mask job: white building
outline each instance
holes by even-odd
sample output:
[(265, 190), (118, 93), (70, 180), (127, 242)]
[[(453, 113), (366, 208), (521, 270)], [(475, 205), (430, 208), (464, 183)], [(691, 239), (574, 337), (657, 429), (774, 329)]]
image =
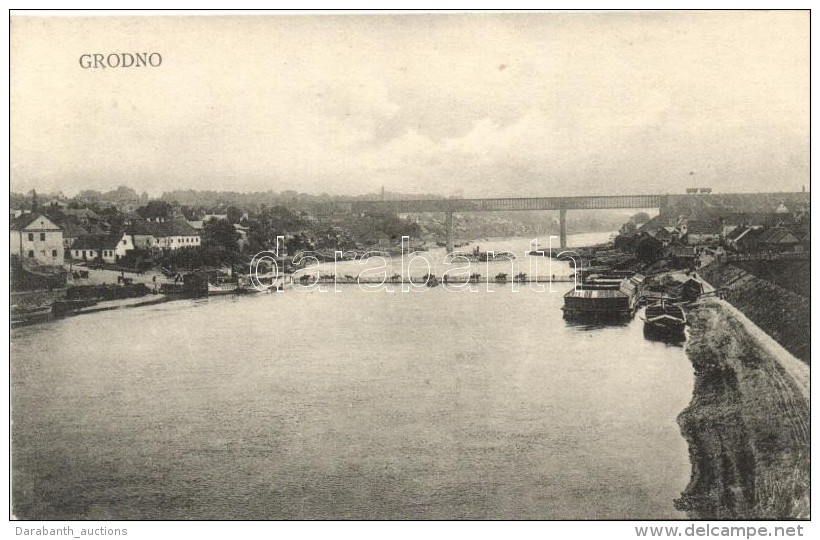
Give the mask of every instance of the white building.
[(64, 260), (63, 232), (61, 228), (44, 215), (37, 213), (23, 214), (11, 223), (10, 234), (10, 254), (19, 256), (22, 261), (31, 261), (39, 264), (55, 266), (62, 265)]
[(127, 232), (132, 238), (134, 246), (139, 249), (145, 249), (174, 250), (182, 248), (198, 248), (201, 244), (200, 233), (184, 220), (175, 220), (162, 222), (135, 222), (128, 228)]
[(128, 235), (124, 233), (120, 235), (90, 235), (78, 238), (71, 247), (70, 254), (72, 259), (89, 261), (100, 260), (112, 264), (118, 263), (128, 252), (134, 249), (133, 239)]

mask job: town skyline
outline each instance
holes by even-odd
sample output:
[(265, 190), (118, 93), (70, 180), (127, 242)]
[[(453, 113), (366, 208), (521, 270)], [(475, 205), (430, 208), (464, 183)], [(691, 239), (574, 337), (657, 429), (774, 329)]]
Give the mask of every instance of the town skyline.
[[(73, 193), (66, 193), (62, 190), (52, 191), (43, 191), (33, 188), (26, 191), (11, 190), (11, 207), (19, 206), (22, 197), (30, 204), (32, 195), (36, 194), (40, 204), (47, 203), (51, 200), (79, 201), (90, 202), (97, 197), (101, 201), (106, 201), (126, 192), (132, 192), (134, 200), (144, 201), (151, 200), (161, 200), (173, 202), (182, 194), (186, 199), (201, 195), (209, 198), (220, 197), (230, 200), (234, 197), (262, 196), (285, 202), (290, 198), (304, 197), (308, 200), (363, 201), (368, 200), (377, 201), (383, 197), (387, 200), (403, 200), (474, 199), (478, 200), (493, 197), (474, 197), (430, 192), (422, 193), (408, 193), (374, 190), (355, 194), (349, 193), (307, 192), (291, 189), (229, 190), (188, 188), (184, 189), (169, 188), (155, 195), (146, 191), (140, 192), (131, 186), (120, 185), (108, 190), (81, 189)], [(709, 186), (683, 185), (675, 192), (658, 193), (655, 195), (678, 195), (694, 192), (722, 194), (743, 194), (738, 191), (716, 191)], [(810, 192), (808, 183), (793, 189), (763, 190), (744, 192), (750, 194), (791, 194), (799, 192)], [(521, 198), (540, 198), (536, 195), (532, 197), (501, 197), (510, 199)], [(637, 195), (646, 195), (650, 193), (633, 193)], [(551, 198), (551, 195), (543, 195), (543, 198)], [(572, 198), (573, 194), (566, 197)], [(596, 193), (591, 196), (600, 195)]]
[[(11, 191), (63, 192), (69, 197), (84, 189), (107, 191), (125, 184), (156, 198), (169, 188), (249, 192), (270, 190), (359, 195), (385, 189), (395, 192), (470, 197), (565, 196), (577, 193), (677, 193), (683, 186), (708, 186), (719, 192), (797, 191), (809, 185), (808, 14), (801, 12), (609, 12), (601, 13), (338, 15), (311, 17), (116, 17), (101, 19), (16, 17), (11, 21)], [(85, 69), (78, 59), (96, 52), (162, 54), (162, 64), (156, 67)]]

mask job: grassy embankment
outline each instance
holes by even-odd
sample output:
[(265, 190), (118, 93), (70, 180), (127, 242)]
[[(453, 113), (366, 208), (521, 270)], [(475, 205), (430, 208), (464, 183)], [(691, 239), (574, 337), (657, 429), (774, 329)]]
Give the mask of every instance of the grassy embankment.
[(759, 262), (754, 269), (758, 275), (732, 264), (711, 264), (700, 269), (701, 275), (714, 287), (728, 289), (726, 299), (769, 335), (795, 356), (810, 365), (810, 308), (811, 300), (808, 296), (794, 292), (798, 290), (806, 290), (810, 288), (806, 271), (784, 274), (784, 269), (776, 276), (779, 282), (790, 282), (790, 289), (767, 279), (759, 277), (766, 268), (769, 277), (782, 266), (780, 262)]
[(696, 378), (693, 399), (677, 420), (689, 444), (693, 473), (689, 484), (676, 504), (693, 518), (708, 519), (809, 518), (810, 455), (809, 398), (800, 391), (773, 356), (755, 341), (725, 305), (714, 299), (701, 301), (690, 313), (691, 333), (687, 351), (695, 369)]

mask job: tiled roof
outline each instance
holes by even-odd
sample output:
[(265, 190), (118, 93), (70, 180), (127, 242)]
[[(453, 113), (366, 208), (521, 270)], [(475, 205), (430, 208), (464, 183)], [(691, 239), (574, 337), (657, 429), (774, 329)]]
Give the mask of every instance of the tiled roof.
[(676, 245), (672, 247), (671, 252), (672, 256), (679, 257), (695, 257), (695, 252), (694, 247), (688, 246)]
[(730, 232), (726, 235), (727, 240), (736, 240), (750, 228), (742, 225), (737, 227)]
[(741, 236), (737, 237), (736, 242), (740, 245), (745, 245), (747, 246), (753, 244), (758, 241), (759, 237), (763, 234), (763, 229), (759, 228), (750, 228), (746, 233)]
[(184, 220), (171, 220), (173, 221), (158, 222), (136, 221), (128, 227), (127, 234), (144, 235), (149, 235), (157, 238), (175, 236), (198, 236), (199, 232)]
[(672, 236), (675, 231), (674, 227), (661, 227), (655, 235), (656, 238), (662, 240), (668, 239)]
[(76, 238), (87, 235), (91, 234), (88, 230), (76, 223), (70, 220), (66, 220), (62, 225), (64, 238)]
[(787, 229), (779, 227), (768, 229), (761, 234), (758, 240), (761, 243), (771, 244), (774, 243), (796, 243), (800, 241), (792, 232)]
[(722, 229), (721, 224), (717, 221), (696, 220), (692, 220), (687, 223), (687, 230), (688, 234), (720, 234)]
[(787, 223), (793, 222), (793, 216), (790, 214), (778, 214), (771, 212), (733, 212), (724, 215), (726, 224), (732, 225), (735, 224), (758, 225), (774, 225), (780, 222)]
[(18, 217), (11, 221), (10, 226), (10, 230), (22, 230), (38, 219), (42, 218), (47, 220), (53, 225), (59, 229), (60, 227), (52, 221), (42, 214), (34, 212), (35, 213), (30, 213), (24, 214)]
[(122, 240), (122, 235), (115, 236), (104, 234), (94, 234), (92, 235), (82, 236), (76, 239), (72, 244), (70, 249), (91, 249), (95, 250), (106, 249), (115, 249), (120, 241)]
[(62, 210), (65, 215), (76, 217), (91, 219), (99, 219), (99, 215), (91, 209), (86, 208), (76, 209), (69, 208)]

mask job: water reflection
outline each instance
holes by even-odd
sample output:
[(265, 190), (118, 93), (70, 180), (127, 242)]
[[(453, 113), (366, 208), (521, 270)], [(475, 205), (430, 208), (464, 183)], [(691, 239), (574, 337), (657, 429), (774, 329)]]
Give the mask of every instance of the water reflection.
[(645, 339), (655, 342), (664, 344), (673, 347), (682, 348), (687, 338), (686, 334), (682, 332), (667, 332), (654, 329), (645, 325), (643, 331)]
[(589, 317), (569, 316), (565, 315), (564, 320), (567, 327), (583, 331), (591, 331), (614, 327), (628, 327), (631, 323), (633, 319), (622, 317)]

